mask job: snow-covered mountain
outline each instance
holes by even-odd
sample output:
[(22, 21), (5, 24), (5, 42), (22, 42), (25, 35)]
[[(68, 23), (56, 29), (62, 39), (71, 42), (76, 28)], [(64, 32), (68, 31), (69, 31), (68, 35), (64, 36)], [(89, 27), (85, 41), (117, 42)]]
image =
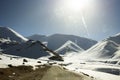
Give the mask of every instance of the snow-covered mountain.
[(58, 34), (57, 34), (56, 34), (49, 36), (39, 35), (35, 35), (28, 37), (28, 39), (37, 40), (39, 40), (43, 42), (44, 41), (48, 42), (48, 43), (47, 47), (53, 50), (55, 50), (62, 46), (64, 44), (69, 40), (75, 43), (78, 43), (76, 44), (85, 50), (89, 48), (95, 44), (97, 43), (97, 41), (86, 38), (73, 35)]
[(118, 44), (120, 44), (120, 33), (117, 34), (112, 36), (108, 38), (107, 39), (107, 40), (111, 40), (117, 43)]
[(88, 58), (92, 58), (90, 59), (95, 58), (99, 58), (104, 59), (102, 58), (109, 59), (116, 59), (120, 58), (120, 52), (119, 54), (120, 50), (120, 34), (118, 35), (119, 34), (115, 35), (104, 40), (99, 42), (95, 45), (91, 47), (91, 48), (81, 54)]
[(54, 56), (49, 58), (51, 59), (58, 60), (63, 60), (61, 56), (58, 55), (60, 54), (58, 54), (45, 46), (46, 44), (47, 46), (47, 42), (42, 43), (39, 41), (27, 40), (29, 39), (25, 38), (21, 35), (16, 32), (10, 28), (6, 27), (0, 27), (0, 52), (2, 52), (6, 54), (19, 56), (23, 57), (34, 58), (38, 58), (43, 56), (47, 56), (49, 55), (50, 57), (49, 53), (50, 53)]
[[(110, 58), (111, 58), (115, 55), (113, 54), (118, 50), (119, 44), (118, 46), (115, 42), (108, 40), (106, 41), (102, 41), (98, 43), (86, 51), (84, 53), (87, 57), (88, 56), (91, 58), (107, 58), (105, 59)], [(88, 55), (86, 55), (86, 54), (87, 54)], [(82, 53), (82, 54), (83, 54), (83, 53)]]
[(9, 39), (13, 41), (22, 42), (24, 42), (28, 40), (28, 39), (24, 37), (12, 29), (8, 27), (0, 27), (0, 38)]
[(48, 56), (49, 54), (41, 44), (39, 41), (27, 41), (27, 42), (16, 45), (8, 48), (3, 51), (3, 53), (6, 53), (7, 54), (19, 56), (31, 58), (38, 58), (44, 56)]
[(69, 40), (69, 41), (66, 42), (66, 43), (56, 50), (54, 51), (58, 53), (63, 54), (70, 52), (81, 52), (85, 50), (81, 48), (79, 46), (73, 42)]
[(3, 51), (3, 53), (6, 53), (7, 54), (19, 56), (33, 58), (38, 58), (42, 56), (45, 56), (50, 55), (48, 53), (44, 51), (43, 47), (37, 42), (35, 41), (27, 41), (26, 43), (22, 43), (11, 47)]

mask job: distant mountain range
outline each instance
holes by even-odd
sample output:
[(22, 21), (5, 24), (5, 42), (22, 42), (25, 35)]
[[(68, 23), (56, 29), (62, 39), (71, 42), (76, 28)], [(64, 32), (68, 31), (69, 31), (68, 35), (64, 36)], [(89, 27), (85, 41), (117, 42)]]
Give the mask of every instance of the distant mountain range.
[(50, 54), (55, 57), (52, 58), (59, 60), (61, 59), (62, 60), (61, 56), (58, 56), (60, 55), (47, 48), (44, 44), (39, 41), (37, 41), (29, 40), (21, 35), (10, 28), (6, 27), (0, 27), (0, 51), (7, 54), (19, 56), (33, 58), (38, 58), (40, 57), (49, 55), (50, 57)]
[[(47, 43), (47, 47), (51, 50), (52, 48), (52, 50), (56, 50), (56, 52), (60, 52), (60, 54), (65, 54), (65, 52), (69, 46), (69, 50), (72, 52), (73, 50), (73, 52), (82, 51), (89, 48), (93, 45), (97, 43), (98, 42), (90, 39), (89, 39), (77, 36), (71, 35), (59, 34), (55, 34), (50, 36), (36, 35), (29, 37), (29, 39), (26, 38), (21, 35), (12, 29), (8, 27), (0, 27), (0, 40), (1, 38), (0, 45), (0, 51), (1, 49), (3, 53), (14, 55), (26, 57), (33, 58), (38, 58), (40, 57), (49, 55), (47, 50), (46, 52), (43, 46), (42, 47), (39, 41), (37, 40), (39, 40), (44, 43), (45, 42)], [(33, 40), (28, 40), (31, 39)], [(36, 41), (33, 41), (34, 40)]]
[[(10, 28), (6, 27), (0, 27), (0, 51), (2, 51), (4, 53), (14, 55), (26, 57), (33, 58), (38, 58), (43, 56), (47, 56), (52, 53), (48, 51), (54, 51), (56, 52), (51, 54), (54, 55), (56, 55), (63, 54), (63, 55), (68, 52), (75, 52), (80, 53), (78, 57), (82, 57), (82, 58), (86, 57), (88, 59), (120, 59), (120, 33), (117, 34), (113, 36), (107, 38), (97, 43), (97, 41), (82, 37), (71, 35), (60, 34), (56, 34), (49, 36), (39, 35), (35, 35), (28, 37), (28, 39), (24, 37)], [(45, 42), (45, 46), (44, 44)], [(57, 54), (58, 53), (60, 54)]]
[(95, 44), (97, 43), (97, 41), (90, 39), (86, 38), (73, 35), (58, 34), (55, 34), (50, 36), (40, 35), (33, 35), (26, 38), (34, 40), (40, 40), (42, 42), (48, 42), (47, 47), (53, 50), (55, 50), (59, 48), (63, 45), (68, 41), (70, 40), (71, 41), (75, 43), (80, 47), (85, 50), (89, 48)]

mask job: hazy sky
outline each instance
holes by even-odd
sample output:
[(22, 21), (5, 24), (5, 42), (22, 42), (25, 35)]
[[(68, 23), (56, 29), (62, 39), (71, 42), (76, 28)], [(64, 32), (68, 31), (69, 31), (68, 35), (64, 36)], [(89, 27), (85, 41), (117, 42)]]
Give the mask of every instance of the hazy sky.
[[(0, 0), (0, 26), (5, 26), (13, 28), (16, 31), (25, 36), (29, 36), (33, 34), (36, 34), (49, 35), (57, 33), (68, 34), (79, 35), (77, 36), (88, 37), (97, 40), (101, 40), (111, 35), (113, 35), (120, 32), (120, 0), (89, 0), (92, 2), (90, 2), (83, 7), (85, 8), (79, 9), (76, 7), (81, 7), (77, 4), (75, 3), (76, 6), (69, 6), (69, 9), (68, 6), (69, 1), (67, 0)], [(83, 3), (79, 3), (80, 6)]]

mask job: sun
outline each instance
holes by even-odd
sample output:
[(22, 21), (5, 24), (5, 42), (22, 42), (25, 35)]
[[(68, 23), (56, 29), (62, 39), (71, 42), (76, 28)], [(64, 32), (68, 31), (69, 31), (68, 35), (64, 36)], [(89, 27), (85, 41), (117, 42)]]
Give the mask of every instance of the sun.
[(87, 17), (85, 13), (89, 13), (91, 8), (92, 8), (92, 5), (94, 5), (94, 1), (92, 0), (59, 0), (61, 1), (57, 3), (59, 4), (55, 5), (55, 14), (60, 20), (61, 18), (61, 22), (62, 21), (66, 24), (78, 24), (80, 23), (83, 24), (81, 23), (86, 24), (85, 22), (84, 15)]
[(89, 1), (91, 0), (65, 0), (65, 6), (69, 9), (75, 11), (79, 11), (85, 8), (89, 5)]

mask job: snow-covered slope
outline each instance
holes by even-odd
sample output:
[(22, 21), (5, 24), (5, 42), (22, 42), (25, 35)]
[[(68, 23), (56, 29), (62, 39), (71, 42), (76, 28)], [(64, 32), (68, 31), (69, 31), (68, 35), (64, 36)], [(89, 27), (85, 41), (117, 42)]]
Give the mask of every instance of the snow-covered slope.
[(9, 40), (9, 39), (0, 38), (0, 45), (1, 51), (13, 46), (18, 45), (16, 44), (20, 44), (18, 42)]
[(117, 34), (112, 36), (108, 38), (107, 39), (107, 40), (111, 40), (117, 43), (118, 44), (120, 44), (120, 33)]
[(85, 50), (81, 48), (79, 46), (73, 42), (69, 40), (69, 41), (66, 42), (66, 43), (56, 50), (54, 50), (58, 53), (63, 54), (70, 52), (81, 52)]
[(49, 59), (55, 60), (59, 60), (59, 61), (63, 60), (61, 56), (55, 52), (46, 47), (44, 44), (39, 41), (35, 41), (29, 40), (29, 41), (22, 43), (16, 45), (3, 50), (2, 52), (6, 54), (19, 56), (23, 57), (32, 58), (37, 58), (45, 56), (49, 56)]
[(2, 38), (0, 38), (0, 43), (11, 42), (11, 40)]
[(119, 58), (120, 60), (120, 35), (118, 34), (116, 35), (115, 35), (106, 39), (102, 41), (101, 41), (86, 51), (81, 54), (84, 56), (84, 57), (93, 59), (94, 58), (100, 58), (104, 59), (102, 58), (109, 59), (118, 59)]
[(114, 55), (113, 59), (120, 59), (120, 47), (118, 48), (119, 50), (114, 53)]
[(110, 58), (111, 58), (115, 55), (114, 54), (118, 49), (119, 45), (114, 42), (110, 40), (104, 40), (106, 41), (102, 41), (98, 43), (83, 53), (82, 53), (84, 56), (84, 53), (86, 57), (95, 58), (107, 58), (105, 59)]
[[(26, 65), (29, 65), (34, 66), (39, 64), (41, 64), (36, 62), (39, 60), (33, 59), (22, 57), (12, 55), (8, 55), (0, 52), (0, 68), (7, 68), (9, 64), (10, 65), (15, 66), (23, 65), (23, 62), (25, 66)], [(27, 62), (25, 63), (24, 63), (24, 58)]]
[(49, 55), (48, 52), (45, 51), (44, 47), (42, 47), (39, 41), (27, 41), (27, 42), (16, 45), (8, 48), (3, 51), (3, 53), (6, 53), (7, 54), (19, 56), (33, 58), (39, 58), (40, 57)]
[(24, 42), (28, 40), (29, 39), (27, 39), (12, 29), (8, 27), (0, 27), (0, 38), (9, 39), (13, 41)]
[(86, 38), (73, 35), (58, 34), (53, 34), (55, 35), (48, 36), (38, 35), (34, 35), (27, 38), (29, 39), (36, 40), (40, 40), (41, 42), (45, 41), (48, 42), (48, 46), (47, 47), (53, 50), (55, 50), (62, 46), (64, 44), (69, 40), (75, 43), (78, 43), (76, 44), (85, 50), (89, 48), (95, 44), (97, 43), (97, 41)]

